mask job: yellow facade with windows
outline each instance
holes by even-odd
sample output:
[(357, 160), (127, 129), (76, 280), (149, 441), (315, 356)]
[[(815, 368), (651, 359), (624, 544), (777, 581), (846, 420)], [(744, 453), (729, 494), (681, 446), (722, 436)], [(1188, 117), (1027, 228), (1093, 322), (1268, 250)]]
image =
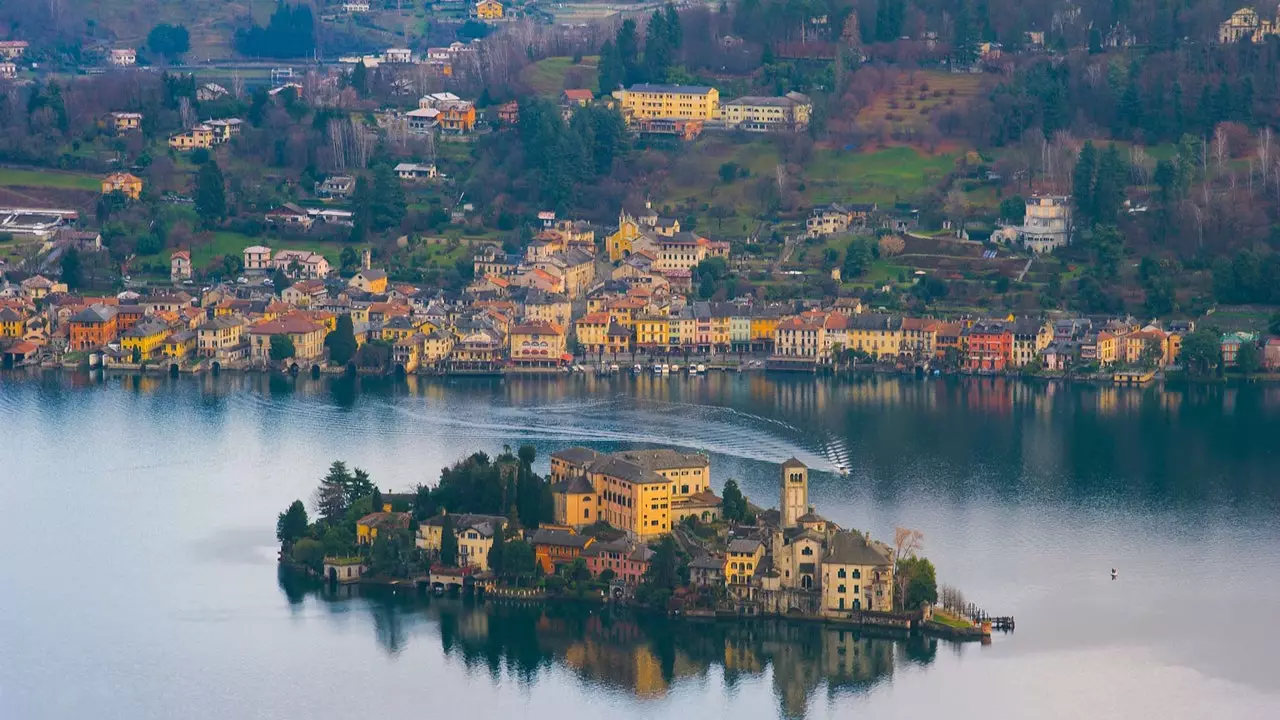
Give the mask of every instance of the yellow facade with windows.
[(637, 347), (648, 348), (659, 348), (668, 346), (670, 336), (670, 323), (669, 318), (653, 316), (640, 316), (635, 321), (636, 341)]
[(674, 119), (711, 120), (717, 117), (720, 109), (719, 92), (715, 87), (647, 84), (638, 84), (617, 92), (624, 114), (636, 119)]
[(723, 572), (726, 585), (748, 584), (754, 576), (755, 572), (764, 556), (765, 550), (765, 545), (757, 540), (736, 540), (730, 543), (725, 558), (725, 563)]

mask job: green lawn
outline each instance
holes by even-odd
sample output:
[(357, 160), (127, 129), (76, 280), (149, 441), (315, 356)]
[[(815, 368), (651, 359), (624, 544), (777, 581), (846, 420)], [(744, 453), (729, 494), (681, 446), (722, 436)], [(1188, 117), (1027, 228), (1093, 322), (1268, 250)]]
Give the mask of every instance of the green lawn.
[(579, 82), (574, 86), (597, 90), (597, 70), (598, 56), (585, 56), (581, 65), (575, 66), (571, 57), (553, 57), (542, 60), (524, 69), (521, 74), (521, 79), (536, 93), (540, 95), (554, 97), (566, 88), (566, 77), (574, 67), (579, 69)]
[(954, 165), (955, 154), (928, 155), (906, 146), (887, 148), (872, 152), (829, 150), (815, 151), (813, 158), (805, 169), (806, 197), (815, 204), (835, 201), (886, 204), (912, 197), (936, 186)]
[(73, 190), (98, 191), (102, 188), (100, 179), (94, 176), (48, 170), (25, 170), (0, 168), (0, 186), (37, 187)]
[[(255, 238), (237, 232), (219, 231), (212, 234), (211, 241), (196, 240), (191, 249), (193, 266), (197, 269), (205, 269), (218, 258), (226, 254), (240, 255), (246, 247), (254, 245), (265, 245), (275, 250), (306, 250), (320, 253), (336, 268), (339, 264), (339, 259), (342, 248), (341, 244), (307, 240), (282, 239), (265, 236)], [(173, 249), (166, 249), (157, 255), (145, 256), (138, 256), (135, 261), (156, 264), (167, 263), (169, 254)]]
[(940, 609), (935, 609), (933, 617), (934, 621), (946, 626), (958, 629), (967, 629), (973, 627), (972, 623), (952, 615)]

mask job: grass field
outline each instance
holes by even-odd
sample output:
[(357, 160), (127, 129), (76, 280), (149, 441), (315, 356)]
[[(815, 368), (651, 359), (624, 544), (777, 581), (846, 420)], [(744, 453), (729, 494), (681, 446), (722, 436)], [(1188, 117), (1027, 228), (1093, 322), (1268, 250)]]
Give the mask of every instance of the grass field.
[(859, 111), (856, 119), (860, 125), (871, 127), (884, 123), (891, 132), (921, 127), (926, 124), (933, 113), (946, 109), (961, 108), (982, 89), (982, 75), (956, 74), (938, 71), (916, 71), (903, 73), (891, 90), (878, 96), (873, 102)]
[(48, 170), (25, 170), (0, 168), (0, 187), (27, 187), (93, 191), (97, 191), (101, 189), (100, 179), (94, 176)]
[[(275, 250), (306, 250), (321, 253), (334, 267), (338, 265), (342, 246), (336, 243), (263, 237), (252, 237), (237, 232), (219, 231), (211, 234), (199, 236), (190, 248), (193, 266), (198, 269), (204, 269), (220, 257), (229, 254), (240, 255), (246, 247), (253, 245), (266, 245)], [(168, 256), (172, 249), (167, 249), (156, 255), (138, 256), (135, 260), (140, 263), (167, 264)]]
[(555, 57), (547, 58), (527, 67), (522, 71), (521, 80), (536, 93), (543, 96), (554, 97), (567, 88), (588, 88), (595, 92), (598, 84), (597, 64), (599, 60), (598, 56), (587, 56), (582, 59), (582, 64), (575, 65), (571, 57)]

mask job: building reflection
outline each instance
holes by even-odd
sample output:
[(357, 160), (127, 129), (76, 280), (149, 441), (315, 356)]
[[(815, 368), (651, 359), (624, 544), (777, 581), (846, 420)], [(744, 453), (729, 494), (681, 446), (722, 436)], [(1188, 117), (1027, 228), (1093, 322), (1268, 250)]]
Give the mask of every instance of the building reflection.
[(331, 611), (335, 622), (350, 622), (352, 611), (368, 610), (379, 645), (389, 654), (398, 654), (411, 643), (427, 642), (436, 633), (443, 652), (471, 670), (486, 670), (495, 683), (509, 677), (529, 684), (550, 669), (568, 670), (587, 686), (608, 688), (644, 701), (664, 698), (681, 683), (705, 683), (720, 674), (728, 687), (751, 681), (769, 681), (781, 716), (804, 719), (815, 702), (861, 693), (892, 679), (896, 663), (931, 664), (936, 653), (936, 639), (888, 635), (816, 624), (766, 620), (735, 621), (681, 620), (640, 615), (623, 610), (561, 606), (544, 607), (477, 602), (468, 598), (431, 598), (362, 591), (354, 587), (330, 589), (282, 573), (279, 584), (287, 599), (299, 611), (312, 598)]

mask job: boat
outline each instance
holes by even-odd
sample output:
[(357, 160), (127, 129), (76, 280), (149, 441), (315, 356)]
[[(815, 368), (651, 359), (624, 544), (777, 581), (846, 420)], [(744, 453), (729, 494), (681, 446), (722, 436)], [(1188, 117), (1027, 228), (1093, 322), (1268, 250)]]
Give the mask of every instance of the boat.
[(655, 362), (652, 369), (655, 374), (660, 374), (662, 371), (662, 365)]
[(641, 373), (643, 369), (641, 365), (636, 363), (633, 367), (633, 373)]
[(668, 365), (666, 364), (662, 364), (661, 367), (661, 373), (664, 374), (668, 374), (670, 369)]
[(614, 363), (612, 363), (609, 367), (610, 372), (614, 373), (618, 372), (619, 368), (618, 364)]
[(706, 366), (703, 364), (698, 364), (696, 367), (697, 372), (700, 373), (705, 373), (706, 371)]
[(678, 373), (681, 369), (680, 365), (676, 364), (672, 364), (670, 367), (670, 372), (674, 373)]

